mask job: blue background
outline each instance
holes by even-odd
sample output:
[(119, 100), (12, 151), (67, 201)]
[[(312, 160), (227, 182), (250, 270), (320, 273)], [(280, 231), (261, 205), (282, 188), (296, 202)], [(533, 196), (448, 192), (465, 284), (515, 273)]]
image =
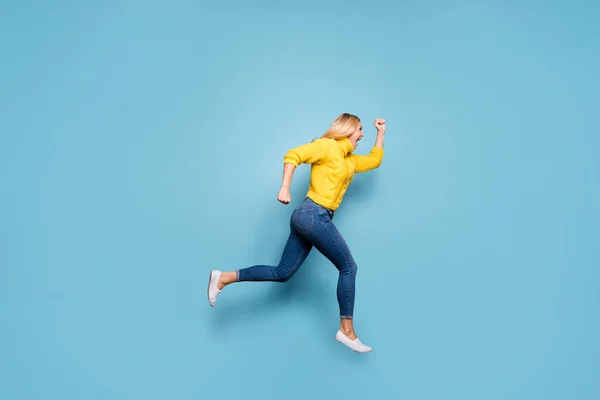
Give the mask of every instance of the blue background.
[[(497, 1), (358, 3), (307, 2), (286, 6), (266, 3), (206, 5), (193, 1), (51, 2), (0, 2), (0, 192), (0, 399), (333, 399), (600, 399), (600, 245), (599, 131), (600, 7), (597, 2)], [(359, 264), (355, 327), (360, 337), (375, 350), (366, 356), (354, 353), (333, 340), (339, 323), (335, 291), (337, 270), (316, 251), (289, 283), (234, 284), (222, 292), (213, 310), (206, 301), (206, 284), (210, 268), (230, 270), (260, 263), (276, 264), (287, 236), (290, 212), (302, 199), (308, 185), (309, 167), (298, 168), (293, 180), (292, 205), (276, 203), (285, 151), (318, 137), (342, 111), (361, 116), (367, 133), (356, 152), (366, 154), (375, 140), (374, 118), (386, 118), (385, 160), (378, 170), (357, 176), (335, 218)]]

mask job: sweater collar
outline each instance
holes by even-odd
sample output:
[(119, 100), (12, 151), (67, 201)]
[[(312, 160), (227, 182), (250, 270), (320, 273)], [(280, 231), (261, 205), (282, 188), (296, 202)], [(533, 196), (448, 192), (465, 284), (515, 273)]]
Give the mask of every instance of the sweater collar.
[(351, 142), (348, 138), (345, 138), (341, 139), (337, 139), (336, 141), (338, 144), (342, 149), (344, 151), (344, 155), (346, 155), (354, 150), (354, 147)]

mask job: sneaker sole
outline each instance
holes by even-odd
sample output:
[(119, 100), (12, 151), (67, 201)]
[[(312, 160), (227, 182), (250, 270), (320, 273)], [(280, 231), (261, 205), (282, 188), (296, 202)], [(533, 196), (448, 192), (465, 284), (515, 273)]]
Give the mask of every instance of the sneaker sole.
[(334, 339), (343, 345), (347, 348), (359, 354), (366, 354), (372, 352), (372, 349), (366, 352), (361, 352), (352, 348), (351, 347), (346, 345), (342, 340), (338, 339), (337, 335)]
[(210, 286), (212, 278), (212, 271), (209, 272), (209, 277), (207, 291), (207, 298), (210, 306), (213, 307), (215, 306), (212, 303), (211, 305), (210, 296)]

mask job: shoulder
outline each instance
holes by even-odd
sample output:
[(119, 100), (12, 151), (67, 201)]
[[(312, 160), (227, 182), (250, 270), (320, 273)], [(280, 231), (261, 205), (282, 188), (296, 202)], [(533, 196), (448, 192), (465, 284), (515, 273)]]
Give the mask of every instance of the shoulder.
[(333, 139), (325, 138), (314, 138), (311, 143), (314, 143), (320, 145), (327, 146), (331, 144), (332, 140)]
[(333, 139), (327, 138), (316, 138), (310, 143), (312, 144), (324, 150), (324, 151), (328, 151), (334, 147), (335, 143)]

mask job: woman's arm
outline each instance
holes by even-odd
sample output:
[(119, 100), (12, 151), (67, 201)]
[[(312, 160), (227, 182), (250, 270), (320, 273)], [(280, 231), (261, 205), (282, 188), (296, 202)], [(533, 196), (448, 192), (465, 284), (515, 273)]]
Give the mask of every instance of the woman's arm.
[(377, 134), (375, 145), (375, 147), (381, 148), (383, 149), (384, 145), (383, 147), (384, 142), (385, 130), (381, 131), (378, 131)]
[(312, 164), (319, 163), (323, 158), (325, 154), (325, 148), (322, 141), (317, 140), (310, 143), (305, 144), (292, 149), (287, 152), (284, 157), (284, 168), (283, 172), (282, 185), (278, 195), (278, 200), (284, 204), (289, 204), (291, 201), (290, 188), (293, 175), (297, 166), (301, 164)]
[(320, 162), (325, 155), (325, 148), (322, 140), (315, 140), (315, 141), (301, 145), (289, 150), (284, 157), (284, 163), (292, 164), (296, 167), (301, 164), (315, 164)]
[(377, 134), (375, 144), (369, 155), (361, 155), (351, 154), (351, 158), (354, 160), (355, 166), (355, 173), (366, 172), (379, 167), (383, 159), (384, 153), (383, 148), (385, 132), (385, 120), (378, 118), (374, 121), (374, 124), (377, 129)]
[(295, 171), (296, 166), (291, 163), (285, 163), (284, 166), (282, 181), (282, 185), (278, 195), (278, 201), (284, 204), (289, 204), (291, 200), (290, 189), (292, 178)]
[(374, 124), (377, 130), (377, 135), (376, 140), (375, 147), (382, 148), (383, 148), (384, 139), (385, 131), (386, 131), (385, 120), (381, 118), (377, 118), (374, 122)]

